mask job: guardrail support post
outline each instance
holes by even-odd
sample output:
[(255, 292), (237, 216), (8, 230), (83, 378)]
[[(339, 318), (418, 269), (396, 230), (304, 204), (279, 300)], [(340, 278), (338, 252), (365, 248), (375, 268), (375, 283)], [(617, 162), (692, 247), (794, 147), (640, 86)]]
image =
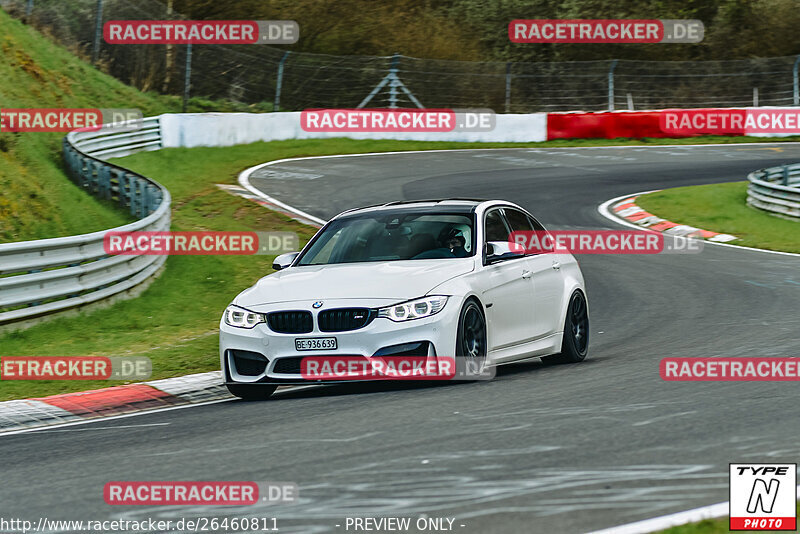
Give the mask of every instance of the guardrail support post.
[(782, 168), (782, 185), (787, 186), (789, 186), (789, 169), (788, 165), (784, 165)]
[(101, 198), (106, 199), (111, 199), (111, 181), (110, 170), (107, 166), (102, 166), (98, 169), (99, 177), (99, 191)]
[(129, 173), (125, 172), (121, 177), (121, 182), (123, 186), (120, 192), (120, 200), (123, 205), (128, 208), (131, 214), (136, 214), (136, 206), (135, 187), (133, 178)]
[(98, 58), (102, 32), (103, 10), (103, 0), (97, 0), (96, 11), (95, 32), (92, 53), (92, 64), (96, 63)]
[(615, 107), (614, 100), (614, 71), (618, 63), (617, 58), (611, 61), (608, 73), (608, 111), (614, 111)]
[(141, 196), (139, 192), (139, 184), (133, 175), (128, 174), (127, 176), (130, 186), (130, 191), (131, 213), (135, 216), (140, 212)]
[(277, 73), (276, 87), (273, 111), (280, 111), (280, 96), (281, 96), (284, 68), (285, 63), (291, 51), (286, 51), (279, 62)]
[(94, 196), (100, 194), (101, 182), (101, 170), (103, 165), (99, 163), (95, 163), (93, 171), (90, 176), (91, 178), (91, 185), (90, 189)]
[(131, 175), (131, 179), (135, 185), (134, 184), (135, 189), (137, 209), (135, 215), (141, 218), (145, 210), (145, 184), (138, 180), (135, 176)]
[(151, 202), (152, 197), (150, 184), (143, 184), (142, 191), (143, 197), (143, 201), (140, 208), (140, 218), (146, 217), (149, 213), (149, 209)]
[(26, 24), (28, 21), (27, 19), (31, 16), (34, 5), (34, 0), (27, 0), (25, 12), (26, 22), (25, 20)]
[(92, 168), (91, 161), (87, 158), (82, 158), (81, 164), (80, 181), (80, 186), (83, 188), (87, 188), (90, 183), (90, 176), (92, 172)]

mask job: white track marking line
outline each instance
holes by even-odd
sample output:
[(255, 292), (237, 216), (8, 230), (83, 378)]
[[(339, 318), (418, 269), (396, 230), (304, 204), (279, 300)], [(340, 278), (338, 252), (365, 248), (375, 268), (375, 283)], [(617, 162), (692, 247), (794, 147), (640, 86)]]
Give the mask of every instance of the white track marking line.
[(40, 432), (44, 433), (53, 432), (79, 432), (101, 430), (105, 430), (124, 429), (148, 427), (163, 426), (167, 426), (173, 423), (169, 422), (165, 422), (161, 423), (156, 423), (113, 426), (97, 427), (87, 428), (65, 429), (57, 429), (41, 428)]
[[(697, 508), (686, 511), (666, 515), (600, 530), (591, 532), (587, 534), (646, 534), (707, 519), (714, 519), (726, 516), (729, 512), (729, 501)], [(800, 499), (800, 485), (796, 490), (798, 499)]]
[[(618, 224), (642, 230), (646, 228), (630, 222), (611, 213), (609, 207), (613, 204), (627, 198), (634, 197), (655, 192), (660, 190), (647, 191), (623, 195), (609, 200), (598, 206), (597, 211), (604, 217)], [(795, 257), (800, 257), (800, 254), (796, 253), (769, 250), (742, 246), (716, 242), (707, 240), (703, 240), (704, 244), (756, 252)]]

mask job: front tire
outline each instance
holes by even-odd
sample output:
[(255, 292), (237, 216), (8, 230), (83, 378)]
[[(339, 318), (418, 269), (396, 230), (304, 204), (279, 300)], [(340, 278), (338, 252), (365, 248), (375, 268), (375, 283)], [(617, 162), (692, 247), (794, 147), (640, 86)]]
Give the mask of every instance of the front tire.
[(246, 401), (255, 401), (266, 400), (277, 389), (277, 385), (257, 384), (227, 384), (226, 386), (230, 393), (239, 398)]
[(456, 365), (458, 376), (468, 376), (480, 373), (484, 370), (488, 346), (485, 317), (481, 306), (476, 300), (469, 300), (464, 306), (459, 317), (456, 344)]
[(562, 350), (560, 354), (545, 357), (541, 360), (547, 363), (577, 363), (583, 361), (588, 353), (589, 329), (589, 318), (586, 300), (582, 292), (576, 290), (571, 296), (565, 320), (562, 342)]

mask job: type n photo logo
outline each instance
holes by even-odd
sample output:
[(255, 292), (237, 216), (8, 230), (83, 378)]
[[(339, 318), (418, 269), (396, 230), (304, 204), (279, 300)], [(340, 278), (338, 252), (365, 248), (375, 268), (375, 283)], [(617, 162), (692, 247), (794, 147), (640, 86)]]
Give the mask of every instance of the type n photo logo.
[(797, 464), (730, 464), (730, 513), (729, 530), (756, 530), (795, 531), (797, 523), (797, 512), (796, 505), (797, 493), (796, 486)]

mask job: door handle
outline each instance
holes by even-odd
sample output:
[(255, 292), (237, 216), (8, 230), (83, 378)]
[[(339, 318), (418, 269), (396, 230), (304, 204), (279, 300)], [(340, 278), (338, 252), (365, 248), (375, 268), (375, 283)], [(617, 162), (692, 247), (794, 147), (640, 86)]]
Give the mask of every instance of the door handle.
[(552, 264), (552, 268), (559, 271), (561, 266), (559, 262), (555, 261)]
[(522, 274), (522, 278), (525, 279), (530, 279), (532, 275), (532, 272), (528, 270), (523, 270)]

